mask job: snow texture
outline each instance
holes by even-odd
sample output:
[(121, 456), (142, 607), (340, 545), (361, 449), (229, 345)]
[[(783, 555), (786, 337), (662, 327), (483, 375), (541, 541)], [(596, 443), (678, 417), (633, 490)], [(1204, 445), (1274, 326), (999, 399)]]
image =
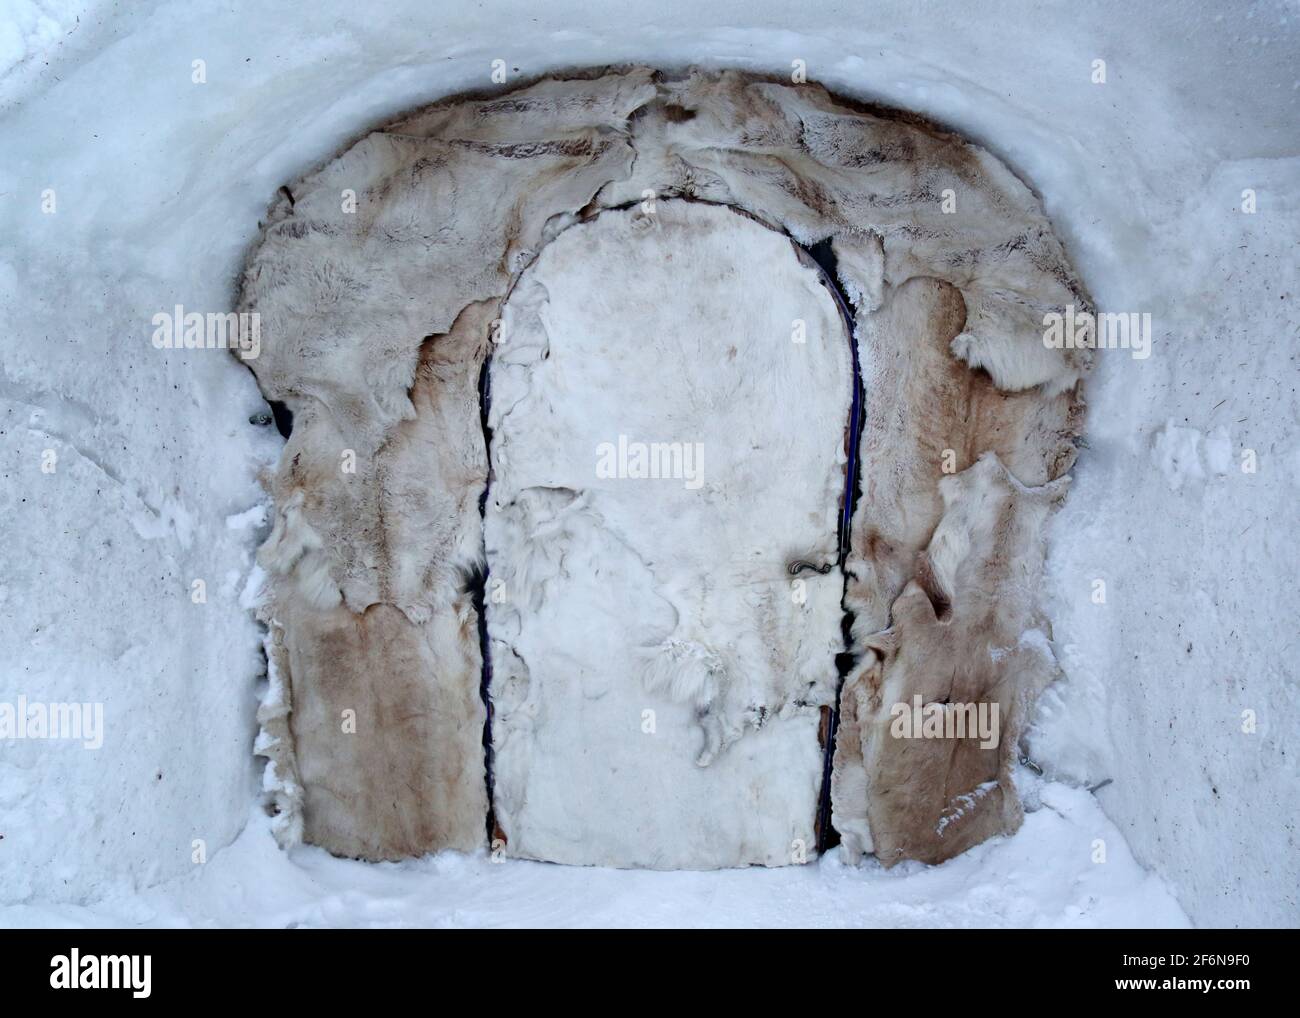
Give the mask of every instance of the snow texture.
[[(408, 0), (370, 7), (324, 0), (307, 16), (297, 4), (6, 2), (0, 82), (0, 245), (6, 535), (1, 635), (3, 695), (106, 701), (105, 747), (0, 745), (0, 895), (29, 903), (0, 922), (215, 922), (552, 921), (653, 920), (978, 925), (1003, 921), (1161, 924), (1168, 918), (1115, 863), (1120, 833), (1203, 925), (1295, 925), (1299, 920), (1295, 529), (1300, 427), (1295, 385), (1300, 94), (1293, 73), (1300, 41), (1292, 3), (993, 2), (970, 7), (902, 0), (801, 9), (740, 0), (662, 4), (652, 23), (630, 2), (433, 6)], [(229, 532), (221, 523), (263, 500), (252, 476), (281, 446), (271, 430), (245, 423), (267, 413), (245, 369), (227, 356), (148, 348), (148, 316), (178, 299), (198, 310), (226, 310), (268, 196), (380, 121), (438, 96), (485, 87), (498, 58), (512, 80), (609, 61), (726, 66), (789, 76), (793, 60), (837, 92), (918, 112), (974, 138), (1036, 187), (1057, 231), (1101, 307), (1153, 312), (1157, 337), (1149, 360), (1106, 351), (1089, 380), (1089, 445), (1076, 464), (1071, 499), (1057, 516), (1044, 581), (1063, 678), (1042, 697), (1030, 753), (1061, 778), (1089, 785), (1119, 832), (1078, 792), (1077, 846), (1037, 838), (1059, 820), (1031, 803), (1023, 830), (934, 869), (833, 870), (833, 897), (809, 890), (809, 869), (710, 875), (623, 873), (593, 886), (589, 873), (518, 863), (492, 868), (452, 856), (376, 870), (304, 849), (290, 868), (256, 821), (234, 848), (221, 850), (246, 823), (259, 635), (240, 605), (260, 531)], [(1231, 442), (1230, 470), (1219, 475), (1203, 443), (1207, 478), (1173, 491), (1150, 451), (1170, 420)], [(22, 424), (34, 413), (71, 423), (78, 472), (38, 475), (46, 440)], [(194, 523), (189, 552), (147, 524), (166, 496)], [(1110, 864), (1054, 867), (1095, 835), (1111, 842)], [(201, 628), (193, 624), (188, 580), (222, 576), (220, 600), (210, 590)], [(206, 839), (209, 865), (137, 897), (134, 889), (194, 869), (191, 841)], [(445, 868), (450, 877), (415, 895), (420, 872)], [(974, 875), (965, 864), (988, 853), (1005, 861)], [(45, 188), (57, 190), (58, 214), (40, 212)], [(509, 893), (495, 894), (501, 873), (520, 874)], [(195, 85), (190, 64), (203, 58), (208, 82)], [(561, 881), (549, 899), (536, 887), (547, 875)], [(51, 906), (110, 897), (112, 907)], [(1247, 449), (1258, 455), (1256, 474), (1239, 469)], [(1108, 583), (1105, 606), (1092, 601), (1097, 579)], [(1259, 718), (1254, 734), (1241, 731), (1245, 709)], [(1093, 889), (1075, 901), (1073, 871)], [(461, 896), (466, 868), (480, 879)]]
[[(994, 839), (938, 867), (908, 862), (887, 870), (872, 862), (853, 868), (831, 852), (812, 865), (707, 872), (627, 870), (549, 865), (489, 855), (446, 852), (397, 863), (372, 864), (336, 858), (313, 846), (280, 850), (263, 815), (255, 814), (239, 839), (205, 866), (142, 892), (119, 892), (89, 906), (36, 904), (0, 907), (0, 926), (226, 927), (313, 928), (352, 927), (519, 928), (755, 928), (1186, 928), (1188, 919), (1160, 881), (1138, 866), (1090, 794), (1057, 783), (1027, 792), (1039, 807), (1013, 839)], [(1110, 845), (1105, 865), (1093, 862), (1097, 837)]]

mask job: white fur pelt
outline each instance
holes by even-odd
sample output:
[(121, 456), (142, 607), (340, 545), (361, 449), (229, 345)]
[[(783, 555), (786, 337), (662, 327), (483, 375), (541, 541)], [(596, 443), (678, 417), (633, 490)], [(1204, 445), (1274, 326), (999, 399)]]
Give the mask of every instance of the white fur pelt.
[[(848, 329), (816, 271), (801, 262), (788, 238), (724, 207), (676, 200), (600, 214), (560, 234), (520, 278), (502, 312), (501, 340), (492, 357), (492, 479), (487, 519), (488, 575), (503, 588), (487, 605), (494, 664), (497, 819), (514, 855), (576, 863), (667, 868), (790, 863), (813, 841), (821, 769), (820, 712), (833, 702), (844, 580), (836, 567), (836, 513), (844, 486), (844, 434), (853, 385)], [(653, 444), (678, 455), (637, 467), (632, 459)], [(791, 576), (790, 565), (803, 559), (828, 570)]]

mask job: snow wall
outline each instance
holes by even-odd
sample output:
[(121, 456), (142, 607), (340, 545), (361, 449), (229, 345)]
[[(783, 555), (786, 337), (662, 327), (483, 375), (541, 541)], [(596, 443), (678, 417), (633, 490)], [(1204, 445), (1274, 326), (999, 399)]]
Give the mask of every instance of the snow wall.
[(1296, 319), (1300, 164), (1297, 12), (1293, 4), (988, 3), (967, 9), (913, 2), (782, 7), (747, 3), (494, 5), (496, 9), (263, 4), (237, 10), (213, 4), (18, 3), (0, 31), (0, 345), (5, 566), (0, 584), (0, 698), (104, 703), (103, 748), (23, 741), (0, 745), (0, 885), (6, 900), (95, 898), (106, 881), (148, 884), (228, 842), (243, 825), (259, 779), (252, 754), (260, 636), (246, 607), (257, 582), (251, 552), (265, 535), (256, 475), (280, 450), (252, 377), (222, 351), (159, 351), (150, 344), (153, 314), (172, 307), (229, 309), (246, 249), (275, 191), (386, 117), (452, 92), (490, 87), (494, 60), (514, 81), (563, 67), (622, 62), (711, 65), (785, 74), (800, 60), (811, 78), (847, 95), (921, 112), (990, 149), (1033, 185), (1099, 308), (1152, 315), (1151, 355), (1101, 354), (1089, 384), (1088, 439), (1065, 510), (1054, 520), (1047, 592), (1062, 680), (1042, 698), (1030, 753), (1048, 772), (1093, 786), (1141, 861), (1161, 872), (1199, 924), (1295, 924), (1300, 871), (1295, 832), (1297, 728), (1294, 507), (1300, 484)]

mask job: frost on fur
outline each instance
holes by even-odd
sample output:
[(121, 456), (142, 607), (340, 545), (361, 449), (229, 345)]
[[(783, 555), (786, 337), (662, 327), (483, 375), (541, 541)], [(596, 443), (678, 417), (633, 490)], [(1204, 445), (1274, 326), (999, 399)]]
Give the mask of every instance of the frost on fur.
[(275, 621), (263, 613), (263, 621), (267, 628), (264, 644), (267, 664), (267, 688), (258, 706), (257, 719), (259, 730), (254, 746), (255, 755), (266, 758), (262, 782), (262, 806), (271, 817), (271, 828), (280, 847), (288, 849), (302, 840), (302, 790), (296, 774), (295, 759), (288, 719), (291, 711), (290, 694), (283, 680), (283, 632)]

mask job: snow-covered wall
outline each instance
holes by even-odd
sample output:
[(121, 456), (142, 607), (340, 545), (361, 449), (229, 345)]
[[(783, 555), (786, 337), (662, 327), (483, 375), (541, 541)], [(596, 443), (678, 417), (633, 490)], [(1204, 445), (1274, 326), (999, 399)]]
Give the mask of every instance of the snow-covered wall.
[[(200, 312), (229, 308), (244, 251), (273, 193), (385, 116), (455, 90), (492, 87), (493, 60), (514, 80), (560, 67), (625, 61), (732, 66), (787, 74), (798, 60), (810, 77), (847, 94), (917, 110), (987, 145), (1038, 189), (1070, 256), (1102, 309), (1151, 313), (1155, 345), (1145, 361), (1120, 351), (1101, 357), (1089, 390), (1091, 448), (1080, 458), (1068, 510), (1056, 521), (1049, 593), (1066, 680), (1048, 701), (1032, 746), (1041, 763), (1088, 783), (1113, 779), (1098, 795), (1142, 861), (1163, 873), (1201, 924), (1296, 921), (1297, 718), (1294, 531), (1300, 439), (1295, 387), (1300, 94), (1295, 72), (1300, 14), (1293, 3), (855, 3), (811, 5), (717, 2), (424, 4), (16, 3), (0, 27), (0, 323), (4, 533), (0, 696), (104, 701), (107, 733), (101, 751), (35, 743), (0, 747), (0, 885), (8, 896), (88, 896), (105, 874), (143, 882), (188, 866), (194, 837), (215, 847), (238, 831), (251, 797), (251, 740), (258, 634), (237, 604), (258, 532), (227, 528), (226, 518), (259, 502), (253, 469), (277, 453), (274, 432), (246, 424), (262, 408), (247, 372), (218, 351), (166, 352), (150, 346), (151, 315), (178, 302)], [(195, 578), (207, 579), (207, 605), (190, 602)], [(56, 473), (40, 472), (45, 448), (59, 453)], [(1242, 472), (1243, 448), (1254, 450), (1257, 472)]]

